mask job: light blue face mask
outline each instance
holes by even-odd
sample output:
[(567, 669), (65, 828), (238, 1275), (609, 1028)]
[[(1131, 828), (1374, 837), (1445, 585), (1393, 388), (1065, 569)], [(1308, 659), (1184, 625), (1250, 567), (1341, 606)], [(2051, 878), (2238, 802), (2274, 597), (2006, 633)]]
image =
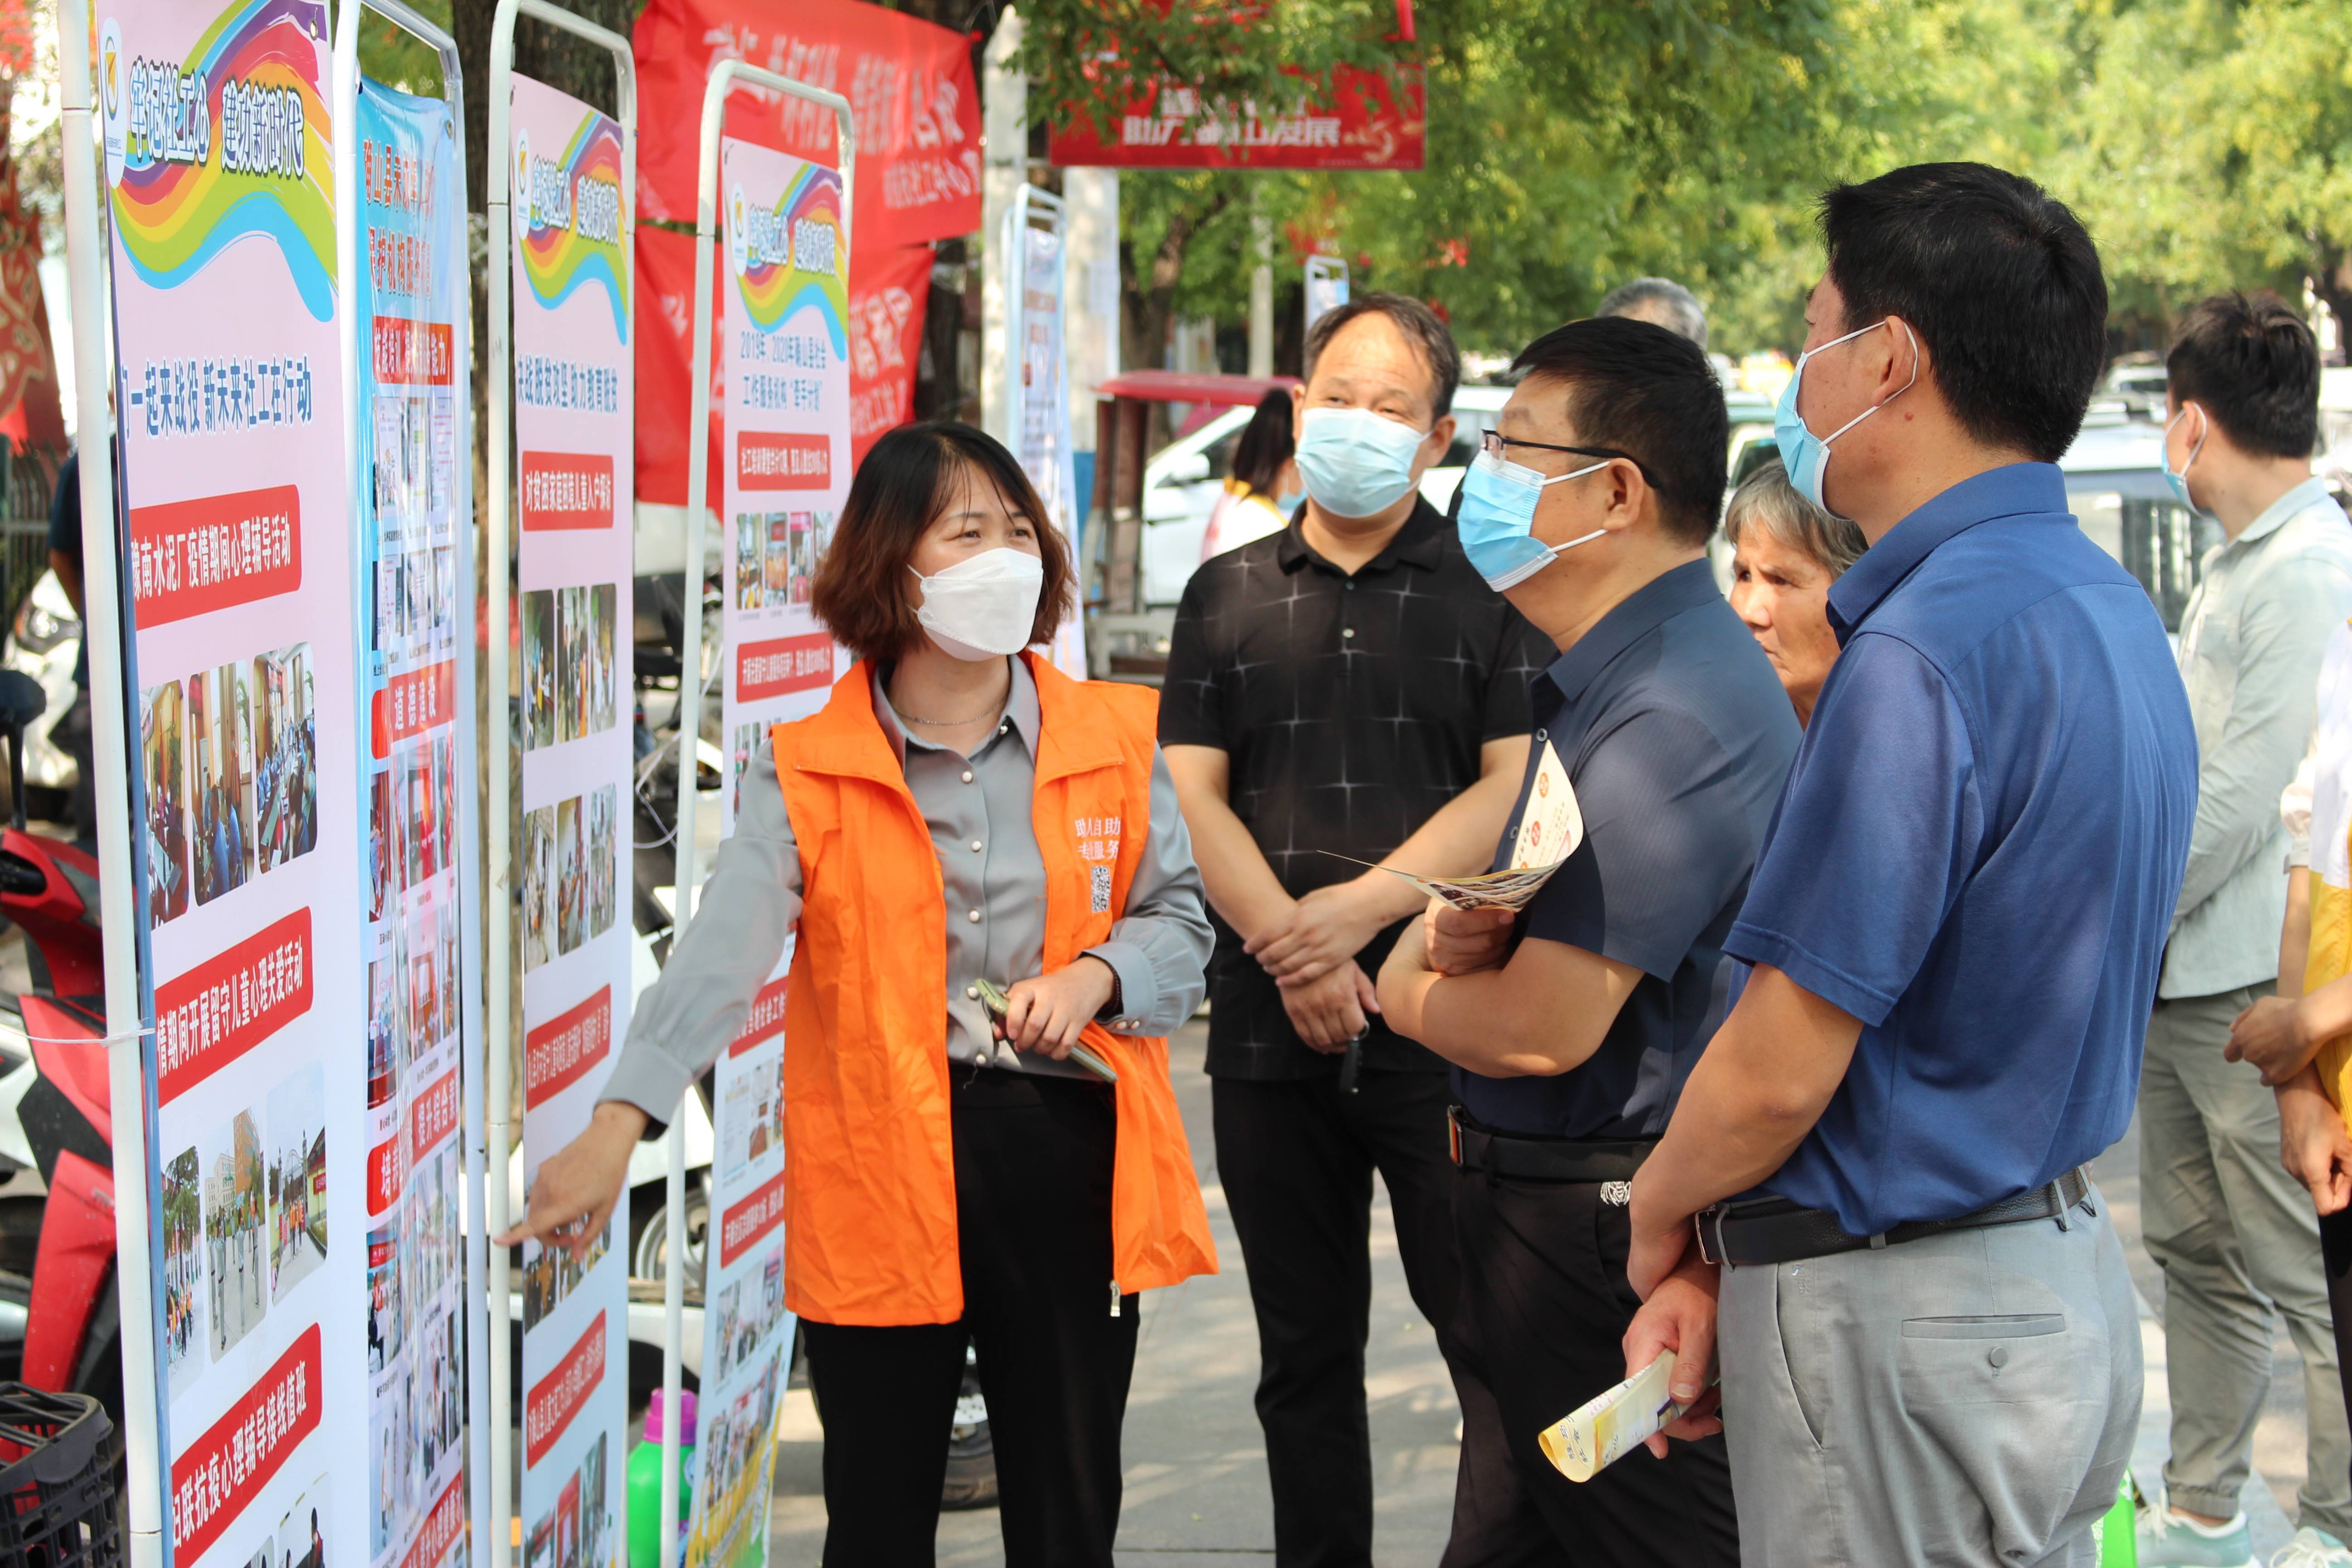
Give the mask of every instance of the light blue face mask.
[[(1885, 405), (1885, 402), (1865, 409), (1825, 437), (1812, 435), (1797, 410), (1805, 363), (1818, 353), (1890, 324), (1891, 318), (1846, 334), (1801, 354), (1775, 410), (1775, 437), (1790, 484), (1816, 506), (1828, 510), (1822, 486), (1833, 441)], [(1916, 379), (1918, 356), (1914, 336), (1912, 377), (1885, 402), (1907, 391)]]
[(1328, 513), (1349, 520), (1373, 517), (1393, 505), (1413, 489), (1412, 461), (1429, 432), (1418, 431), (1363, 408), (1314, 408), (1305, 411), (1294, 459), (1307, 493)]
[(2200, 435), (2182, 469), (2177, 472), (2169, 468), (2168, 440), (2172, 430), (2188, 413), (2192, 405), (2184, 405), (2165, 427), (2165, 443), (2159, 451), (2159, 459), (2165, 480), (2181, 506), (2195, 513), (2200, 510), (2190, 498), (2186, 480), (2187, 473), (2196, 461), (2210, 433), (2210, 417), (2206, 431)]
[(1566, 474), (1549, 477), (1482, 449), (1475, 458), (1463, 480), (1457, 530), (1468, 561), (1497, 593), (1520, 584), (1549, 565), (1560, 553), (1609, 531), (1601, 528), (1555, 548), (1532, 536), (1533, 515), (1544, 487), (1595, 472), (1615, 459), (1605, 459)]

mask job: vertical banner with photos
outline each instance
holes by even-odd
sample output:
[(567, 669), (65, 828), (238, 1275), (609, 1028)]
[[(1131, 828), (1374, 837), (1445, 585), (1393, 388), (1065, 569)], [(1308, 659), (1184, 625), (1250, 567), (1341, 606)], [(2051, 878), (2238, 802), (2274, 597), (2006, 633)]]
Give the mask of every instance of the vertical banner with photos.
[[(731, 832), (753, 754), (768, 744), (770, 726), (821, 708), (845, 657), (810, 610), (812, 579), (849, 488), (852, 433), (847, 321), (849, 237), (843, 226), (839, 172), (765, 147), (722, 137), (719, 172), (727, 260), (721, 275), (726, 448), (721, 511), (728, 535), (722, 652), (722, 721), (730, 763), (722, 800), (722, 832)], [(710, 1231), (694, 1506), (686, 1545), (689, 1568), (754, 1568), (765, 1561), (774, 1431), (792, 1320), (782, 1306), (782, 1022), (789, 951), (755, 1000), (745, 1027), (717, 1062)]]
[[(631, 824), (633, 694), (620, 672), (621, 626), (632, 583), (632, 445), (631, 307), (620, 126), (613, 119), (545, 85), (517, 76), (512, 84), (513, 344), (522, 730), (520, 860), (525, 1182), (586, 1126), (617, 1053), (631, 1005), (632, 927), (619, 895)], [(527, 1242), (522, 1262), (522, 1522), (525, 1568), (607, 1568), (621, 1550), (616, 1526), (626, 1406), (626, 1194), (583, 1258)]]
[(464, 378), (468, 309), (463, 243), (464, 160), (448, 104), (361, 80), (356, 97), (357, 241), (351, 304), (357, 328), (358, 559), (362, 590), (358, 663), (367, 705), (355, 745), (366, 820), (360, 925), (366, 972), (365, 1202), (368, 1553), (370, 1568), (436, 1568), (464, 1554), (464, 1328), (460, 1122), (462, 1063), (469, 1059), (475, 879), (471, 833), (474, 613), (470, 443)]
[(352, 573), (344, 461), (335, 220), (329, 24), (324, 5), (295, 0), (215, 8), (181, 0), (122, 0), (97, 16), (122, 482), (126, 662), (138, 731), (131, 763), (135, 853), (143, 864), (143, 970), (153, 989), (147, 1103), (115, 1112), (147, 1117), (154, 1300), (122, 1306), (154, 1313), (166, 1527), (176, 1568), (366, 1562), (363, 1427), (324, 1415), (364, 1404), (362, 1137), (365, 1068), (353, 1042), (362, 971), (351, 909), (358, 903)]
[[(1011, 321), (1013, 358), (1019, 368), (1014, 400), (1014, 453), (1077, 563), (1083, 505), (1076, 497), (1064, 340), (1066, 288), (1065, 216), (1057, 201), (1026, 199), (1007, 215), (1013, 262), (1018, 270), (1019, 295)], [(1059, 627), (1050, 653), (1056, 667), (1075, 679), (1087, 679), (1082, 620), (1074, 613)]]

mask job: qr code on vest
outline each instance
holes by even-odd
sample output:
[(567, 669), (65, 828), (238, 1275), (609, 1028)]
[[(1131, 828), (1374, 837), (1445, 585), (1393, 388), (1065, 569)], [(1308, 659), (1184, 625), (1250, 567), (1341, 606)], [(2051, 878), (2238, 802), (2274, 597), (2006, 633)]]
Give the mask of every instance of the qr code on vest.
[(1111, 871), (1108, 866), (1093, 866), (1088, 868), (1090, 875), (1092, 911), (1097, 913), (1108, 912), (1110, 908)]

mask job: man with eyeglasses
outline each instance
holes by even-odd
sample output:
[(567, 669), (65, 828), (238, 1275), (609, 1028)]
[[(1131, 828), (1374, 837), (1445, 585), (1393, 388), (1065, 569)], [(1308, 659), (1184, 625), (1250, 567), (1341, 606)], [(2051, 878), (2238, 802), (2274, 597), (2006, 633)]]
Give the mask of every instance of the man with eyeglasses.
[(1570, 1483), (1543, 1458), (1538, 1434), (1625, 1376), (1621, 1342), (1639, 1303), (1626, 1278), (1629, 1184), (1664, 1129), (1681, 1087), (1725, 1013), (1731, 969), (1723, 952), (1800, 735), (1771, 666), (1717, 587), (1704, 550), (1723, 500), (1728, 430), (1719, 382), (1696, 345), (1657, 324), (1621, 318), (1577, 321), (1538, 339), (1516, 361), (1522, 378), (1465, 480), (1457, 530), (1471, 565), (1556, 646), (1557, 656), (1532, 684), (1533, 736), (1496, 867), (1549, 864), (1575, 844), (1522, 915), (1433, 908), (1395, 944), (1378, 988), (1389, 1026), (1453, 1063), (1455, 1235), (1463, 1260), (1464, 1310), (1457, 1331), (1492, 1391), (1491, 1402), (1466, 1409), (1450, 1568), (1544, 1563), (1733, 1564), (1739, 1561), (1729, 1463), (1720, 1436), (1678, 1447), (1666, 1458), (1638, 1451), (1582, 1483)]

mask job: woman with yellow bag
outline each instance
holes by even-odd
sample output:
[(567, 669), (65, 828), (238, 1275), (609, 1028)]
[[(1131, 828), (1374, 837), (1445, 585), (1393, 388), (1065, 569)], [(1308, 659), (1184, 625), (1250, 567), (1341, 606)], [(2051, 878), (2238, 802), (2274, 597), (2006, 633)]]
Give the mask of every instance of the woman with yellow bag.
[(1216, 1268), (1169, 1070), (1164, 1036), (1198, 1006), (1212, 936), (1188, 837), (1155, 737), (1157, 695), (1142, 688), (1072, 681), (1024, 648), (1051, 640), (1073, 598), (1067, 550), (1012, 455), (977, 429), (936, 422), (886, 434), (861, 464), (812, 591), (814, 613), (858, 658), (818, 715), (777, 727), (744, 776), (737, 822), (659, 981), (643, 994), (590, 1130), (540, 1167), (526, 1222), (500, 1241), (579, 1247), (601, 1230), (622, 1188), (629, 1150), (729, 1044), (793, 936), (784, 1062), (785, 1303), (805, 1324), (813, 1386), (825, 1416), (826, 1563), (849, 1568), (931, 1563), (951, 1412), (970, 1342), (991, 1413), (1007, 1563), (1110, 1568), (1120, 1493), (1119, 1435), (1136, 1344), (1136, 1293)]

